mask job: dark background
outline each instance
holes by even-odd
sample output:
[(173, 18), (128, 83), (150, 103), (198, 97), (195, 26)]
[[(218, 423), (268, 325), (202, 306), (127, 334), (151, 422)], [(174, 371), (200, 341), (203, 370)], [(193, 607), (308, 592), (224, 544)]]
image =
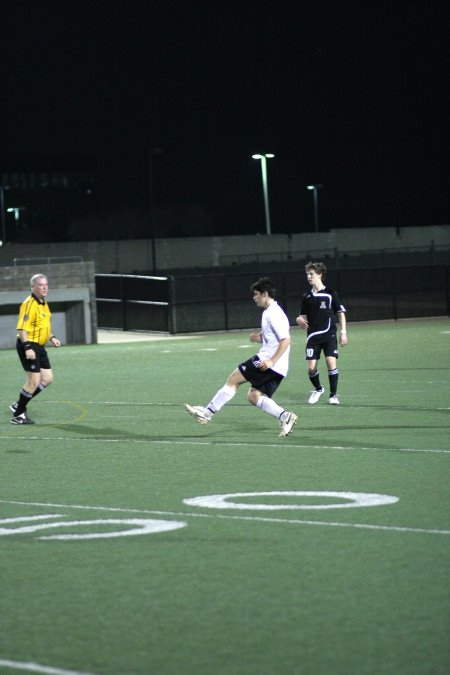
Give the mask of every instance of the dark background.
[(73, 190), (6, 189), (5, 205), (16, 206), (20, 199), (28, 206), (16, 228), (8, 214), (8, 238), (74, 239), (148, 236), (151, 229), (151, 193), (149, 168), (152, 164), (155, 233), (161, 236), (265, 232), (260, 162), (250, 158), (254, 152), (274, 152), (275, 158), (267, 162), (272, 232), (289, 233), (313, 230), (313, 197), (305, 185), (318, 182), (320, 230), (343, 227), (410, 226), (448, 223), (448, 140), (449, 2), (371, 2), (304, 0), (176, 1), (4, 1), (1, 5), (1, 62), (0, 173), (44, 171), (83, 171), (91, 177)]

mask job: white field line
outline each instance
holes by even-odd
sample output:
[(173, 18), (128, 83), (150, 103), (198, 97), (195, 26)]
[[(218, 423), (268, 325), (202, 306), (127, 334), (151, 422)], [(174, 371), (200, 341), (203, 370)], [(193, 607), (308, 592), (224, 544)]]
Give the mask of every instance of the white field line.
[[(73, 401), (60, 399), (54, 400), (45, 399), (40, 403), (45, 405), (68, 404), (81, 406), (92, 405), (102, 405), (128, 407), (174, 407), (182, 409), (184, 404), (173, 402), (158, 402), (154, 401), (150, 402), (136, 401), (114, 401), (108, 400), (104, 401), (94, 400)], [(389, 406), (396, 410), (403, 409), (406, 413), (410, 412), (421, 411), (434, 413), (435, 412), (450, 412), (450, 406), (443, 406), (433, 407), (411, 404), (402, 406), (395, 405)], [(370, 405), (371, 399), (367, 396), (368, 403), (354, 405), (348, 404), (341, 405), (346, 410), (359, 410), (363, 407), (376, 409), (380, 407), (384, 408), (388, 407), (383, 404), (376, 404)], [(288, 399), (284, 402), (295, 404), (310, 412), (323, 410), (323, 405), (310, 406), (297, 400)], [(244, 399), (241, 403), (237, 402), (231, 405), (249, 407)], [(11, 403), (11, 400), (4, 400), (0, 402), (7, 406)], [(418, 390), (418, 392), (423, 394), (423, 390)], [(405, 382), (405, 384), (410, 384), (410, 382)], [(362, 394), (359, 398), (363, 399)], [(403, 389), (400, 390), (403, 394)]]
[[(180, 440), (170, 439), (164, 440), (147, 438), (149, 439), (118, 437), (119, 438), (103, 437), (94, 438), (90, 437), (67, 437), (23, 436), (15, 435), (2, 435), (2, 440), (39, 441), (77, 442), (90, 443), (126, 443), (166, 445), (180, 445), (224, 447), (247, 447), (252, 445), (256, 445), (260, 448), (275, 448), (279, 450), (282, 448), (283, 442), (276, 443), (258, 442), (231, 442), (224, 440), (219, 440), (215, 441), (210, 439), (205, 441), (197, 440)], [(379, 451), (414, 453), (429, 453), (450, 454), (450, 450), (442, 449), (387, 448), (354, 446), (323, 445), (303, 444), (294, 444), (290, 442), (285, 447), (291, 449), (303, 449), (343, 451)]]
[(95, 675), (92, 673), (88, 673), (79, 671), (75, 671), (52, 667), (30, 662), (24, 662), (0, 659), (0, 668), (6, 668), (30, 672), (42, 673), (49, 675)]
[[(131, 406), (140, 407), (157, 407), (161, 406), (182, 408), (183, 404), (172, 402), (165, 402), (119, 401), (77, 401), (53, 400), (45, 399), (42, 403), (54, 405), (64, 403), (73, 403), (77, 405), (98, 405), (121, 406), (127, 407)], [(400, 407), (404, 408), (405, 412), (413, 412), (417, 410), (428, 412), (446, 412), (450, 411), (450, 406), (435, 407), (431, 407), (420, 405), (411, 405), (401, 406), (391, 406), (397, 410)], [(303, 402), (296, 400), (287, 400), (286, 403), (294, 403), (310, 411), (315, 410), (317, 411), (323, 409), (323, 406), (308, 406)], [(359, 410), (362, 406), (356, 405), (344, 404), (345, 410)], [(363, 407), (368, 408), (372, 407), (375, 408), (381, 407), (385, 408), (388, 406), (381, 404), (374, 404), (371, 406), (368, 404), (363, 404)], [(237, 402), (233, 406), (243, 406), (248, 407), (248, 404), (243, 399), (241, 403)], [(418, 390), (418, 392), (423, 394), (423, 390)], [(5, 405), (10, 402), (4, 401)], [(406, 381), (405, 384), (411, 384)], [(368, 397), (369, 402), (372, 400)], [(403, 394), (403, 389), (400, 390)]]
[(26, 506), (33, 506), (57, 508), (63, 508), (83, 510), (102, 511), (120, 513), (130, 513), (152, 515), (156, 515), (168, 517), (199, 518), (213, 518), (217, 519), (275, 523), (299, 525), (334, 527), (401, 532), (410, 533), (450, 535), (450, 530), (438, 529), (414, 528), (410, 527), (396, 526), (377, 525), (354, 523), (345, 523), (330, 521), (321, 521), (266, 517), (254, 516), (244, 516), (230, 515), (165, 511), (142, 509), (96, 506), (62, 504), (41, 502), (33, 502), (14, 500), (8, 500), (0, 499), (0, 503), (21, 505)]

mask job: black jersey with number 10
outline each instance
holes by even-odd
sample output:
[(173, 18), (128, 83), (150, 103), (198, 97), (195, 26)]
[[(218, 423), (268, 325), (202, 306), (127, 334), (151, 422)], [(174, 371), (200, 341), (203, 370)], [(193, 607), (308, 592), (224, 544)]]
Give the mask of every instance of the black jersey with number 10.
[(329, 334), (335, 332), (336, 326), (336, 313), (345, 312), (345, 308), (341, 303), (338, 295), (336, 291), (325, 286), (321, 291), (310, 290), (302, 297), (300, 312), (301, 315), (306, 315), (308, 320), (308, 343), (322, 342), (327, 339)]

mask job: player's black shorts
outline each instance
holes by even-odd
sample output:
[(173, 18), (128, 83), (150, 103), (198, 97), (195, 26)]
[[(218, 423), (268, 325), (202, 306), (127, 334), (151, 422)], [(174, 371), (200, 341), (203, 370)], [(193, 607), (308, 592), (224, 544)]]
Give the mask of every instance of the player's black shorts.
[(255, 355), (250, 359), (240, 364), (238, 368), (241, 373), (252, 386), (254, 388), (271, 398), (284, 378), (283, 376), (270, 369), (262, 371), (257, 367), (258, 357)]
[(36, 359), (32, 360), (26, 358), (22, 341), (18, 338), (16, 344), (16, 349), (23, 367), (26, 372), (40, 372), (41, 368), (46, 369), (51, 369), (51, 367), (47, 352), (44, 346), (39, 345), (38, 343), (30, 342), (30, 344), (36, 355)]
[(305, 360), (319, 360), (321, 352), (323, 351), (325, 357), (332, 356), (338, 359), (338, 346), (336, 333), (332, 333), (334, 334), (329, 335), (325, 341), (314, 344), (307, 344), (305, 351)]

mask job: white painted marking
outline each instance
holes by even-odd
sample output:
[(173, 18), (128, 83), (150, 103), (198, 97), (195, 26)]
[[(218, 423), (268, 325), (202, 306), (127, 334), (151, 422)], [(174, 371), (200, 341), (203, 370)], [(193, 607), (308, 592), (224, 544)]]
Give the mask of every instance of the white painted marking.
[[(26, 522), (38, 520), (47, 520), (53, 518), (58, 518), (63, 517), (59, 514), (42, 514), (44, 515), (26, 516), (11, 518), (0, 519), (0, 524), (7, 524), (21, 522), (26, 521)], [(1, 527), (0, 532), (1, 534)]]
[[(286, 439), (277, 443), (257, 442), (230, 442), (222, 439), (214, 440), (208, 439), (204, 441), (183, 439), (184, 440), (169, 439), (165, 440), (157, 439), (152, 440), (152, 444), (174, 446), (178, 445), (203, 446), (210, 446), (215, 448), (224, 447), (245, 447), (254, 446), (268, 448), (273, 448), (279, 451), (283, 445), (289, 450), (296, 449), (311, 450), (364, 451), (387, 452), (420, 453), (427, 453), (450, 454), (450, 450), (444, 449), (392, 448), (385, 448), (365, 446), (343, 446), (303, 444), (297, 444), (290, 442), (286, 443)], [(100, 437), (96, 438), (88, 437), (66, 437), (25, 436), (14, 435), (8, 436), (2, 435), (2, 439), (7, 440), (38, 440), (47, 442), (54, 441), (61, 443), (83, 441), (83, 443), (117, 443), (148, 444), (148, 440), (123, 436), (115, 438), (107, 437)]]
[[(98, 532), (91, 532), (83, 534), (66, 534), (46, 535), (38, 537), (38, 539), (45, 540), (78, 540), (101, 539), (151, 534), (165, 532), (185, 527), (188, 523), (176, 521), (153, 520), (145, 519), (102, 519), (79, 521), (69, 521), (38, 524), (16, 528), (0, 528), (0, 536), (24, 534), (52, 528), (61, 528), (85, 526), (90, 529), (93, 525), (132, 525), (137, 526), (132, 529), (127, 529), (118, 531)], [(44, 515), (38, 517), (42, 518), (53, 517)], [(30, 517), (31, 520), (36, 517)]]
[[(391, 504), (398, 502), (398, 497), (373, 493), (338, 492), (320, 491), (273, 491), (271, 492), (258, 492), (236, 493), (213, 495), (184, 499), (183, 503), (188, 505), (219, 509), (264, 510), (268, 511), (281, 510), (318, 510), (375, 506)], [(259, 496), (300, 497), (319, 497), (334, 498), (342, 500), (350, 500), (343, 503), (311, 504), (261, 504), (232, 502), (228, 499), (236, 497), (256, 497)]]
[(263, 522), (300, 525), (319, 526), (338, 527), (362, 529), (428, 534), (437, 534), (450, 535), (450, 530), (433, 528), (433, 529), (407, 527), (399, 526), (389, 526), (353, 523), (344, 523), (329, 521), (320, 521), (289, 519), (281, 517), (275, 517), (249, 516), (221, 514), (177, 512), (143, 509), (97, 506), (66, 504), (59, 504), (0, 499), (0, 503), (15, 504), (29, 506), (35, 506), (63, 508), (93, 511), (101, 511), (117, 513), (130, 513), (156, 515), (167, 517), (198, 518), (205, 518), (221, 520), (232, 520), (256, 522)]
[(92, 673), (88, 673), (84, 671), (75, 671), (52, 667), (30, 662), (24, 662), (0, 659), (0, 667), (2, 667), (30, 672), (43, 673), (49, 675), (95, 675)]

